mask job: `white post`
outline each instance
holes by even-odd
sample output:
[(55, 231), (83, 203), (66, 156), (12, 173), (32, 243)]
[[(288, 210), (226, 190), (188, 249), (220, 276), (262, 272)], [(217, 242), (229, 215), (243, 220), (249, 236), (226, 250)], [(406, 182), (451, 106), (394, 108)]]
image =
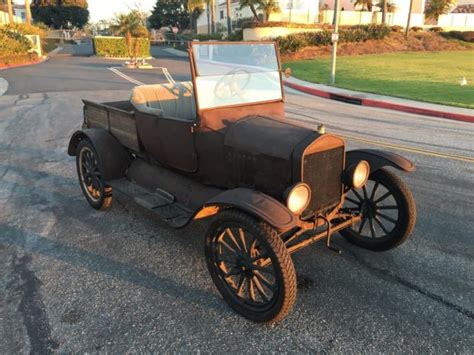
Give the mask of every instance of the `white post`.
[(331, 85), (335, 84), (336, 70), (337, 47), (338, 37), (339, 15), (339, 10), (340, 0), (336, 0), (335, 3), (335, 9), (334, 7), (335, 15), (335, 19), (334, 30), (332, 36), (332, 40), (333, 44), (332, 51), (331, 74)]

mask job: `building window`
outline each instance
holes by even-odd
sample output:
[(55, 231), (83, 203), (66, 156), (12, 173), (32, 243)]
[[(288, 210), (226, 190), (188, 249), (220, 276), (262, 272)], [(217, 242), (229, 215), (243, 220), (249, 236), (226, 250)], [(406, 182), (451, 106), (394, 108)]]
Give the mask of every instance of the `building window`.
[(220, 18), (221, 20), (224, 19), (224, 11), (222, 10), (220, 10)]

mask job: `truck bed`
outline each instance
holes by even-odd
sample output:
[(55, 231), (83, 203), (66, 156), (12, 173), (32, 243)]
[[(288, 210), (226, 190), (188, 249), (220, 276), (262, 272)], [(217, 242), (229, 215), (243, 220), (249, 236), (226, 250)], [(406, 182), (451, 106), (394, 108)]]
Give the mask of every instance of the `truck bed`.
[(121, 144), (133, 151), (138, 152), (140, 151), (140, 147), (137, 130), (135, 122), (135, 115), (134, 108), (130, 102), (131, 101), (122, 101), (102, 103), (97, 103), (83, 99), (84, 107), (84, 120), (86, 128), (103, 128), (109, 131), (114, 137), (118, 139)]

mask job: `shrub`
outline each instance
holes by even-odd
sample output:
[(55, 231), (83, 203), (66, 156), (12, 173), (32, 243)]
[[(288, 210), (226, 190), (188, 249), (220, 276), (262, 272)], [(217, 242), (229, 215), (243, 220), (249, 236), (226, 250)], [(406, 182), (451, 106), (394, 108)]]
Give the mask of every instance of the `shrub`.
[(402, 33), (404, 31), (404, 27), (397, 25), (393, 25), (395, 26), (391, 26), (391, 28), (390, 28), (392, 32)]
[(448, 32), (444, 32), (443, 31), (442, 36), (446, 38), (451, 38), (456, 39), (467, 42), (474, 42), (474, 31), (463, 31), (465, 32), (459, 31), (450, 31)]
[(15, 31), (20, 33), (24, 35), (39, 35), (43, 39), (46, 35), (46, 30), (43, 28), (37, 26), (31, 25), (29, 25), (25, 23), (13, 23), (15, 24), (10, 24), (6, 25), (6, 28), (12, 31)]
[[(104, 37), (96, 36), (94, 39), (94, 44), (95, 54), (99, 56), (111, 57), (122, 58), (126, 58), (130, 57), (129, 49), (127, 45), (125, 37)], [(150, 43), (148, 38), (140, 38), (136, 40), (138, 40), (140, 44), (139, 57), (150, 57)]]
[(327, 28), (327, 25), (313, 24), (296, 23), (290, 22), (279, 21), (257, 22), (253, 20), (248, 20), (250, 21), (247, 21), (242, 24), (242, 28), (247, 28), (270, 27), (274, 27), (297, 28), (305, 28), (316, 29)]
[[(276, 40), (279, 44), (281, 53), (285, 54), (295, 52), (307, 46), (322, 46), (331, 44), (332, 31), (326, 30), (322, 30), (317, 32), (306, 32), (293, 34), (283, 37), (276, 38)], [(390, 34), (390, 28), (384, 25), (362, 25), (360, 26), (355, 26), (341, 27), (339, 34), (339, 42), (343, 43), (354, 42), (361, 42), (372, 39), (382, 39)]]
[(12, 65), (30, 63), (34, 61), (38, 60), (38, 56), (36, 52), (31, 53), (19, 55), (0, 57), (0, 67), (3, 66), (8, 66)]
[(212, 34), (197, 34), (193, 35), (193, 39), (201, 41), (216, 40), (222, 40), (222, 33), (216, 33)]
[(2, 57), (7, 57), (12, 56), (23, 55), (27, 54), (31, 50), (32, 46), (31, 42), (23, 35), (17, 32), (14, 32), (5, 28), (0, 28), (0, 53)]
[(443, 28), (442, 27), (434, 26), (436, 27), (432, 27), (428, 30), (431, 32), (437, 32), (435, 33), (443, 32)]
[(423, 29), (422, 27), (414, 26), (410, 28), (410, 31), (417, 32), (419, 32), (423, 30)]
[(232, 32), (229, 36), (228, 34), (227, 40), (232, 41), (242, 41), (243, 39), (243, 31), (242, 29)]

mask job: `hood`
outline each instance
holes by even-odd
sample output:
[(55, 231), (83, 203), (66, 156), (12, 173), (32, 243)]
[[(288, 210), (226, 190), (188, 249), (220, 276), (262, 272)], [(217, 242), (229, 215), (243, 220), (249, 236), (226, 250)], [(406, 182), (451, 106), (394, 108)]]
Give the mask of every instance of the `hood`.
[(225, 135), (224, 143), (226, 147), (245, 153), (253, 155), (264, 155), (289, 161), (296, 146), (301, 142), (310, 136), (314, 137), (316, 132), (310, 129), (293, 125), (277, 120), (260, 116), (250, 116), (236, 122), (227, 128)]

